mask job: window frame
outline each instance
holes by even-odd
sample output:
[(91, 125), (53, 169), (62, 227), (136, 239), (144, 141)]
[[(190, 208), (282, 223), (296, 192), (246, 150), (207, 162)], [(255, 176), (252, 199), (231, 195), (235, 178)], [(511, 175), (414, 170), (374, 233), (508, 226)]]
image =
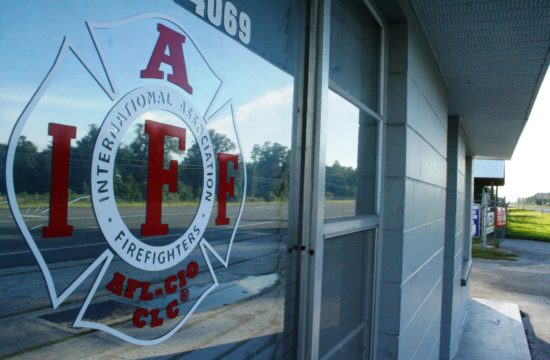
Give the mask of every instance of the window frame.
[[(372, 0), (362, 0), (380, 26), (380, 75), (378, 81), (378, 113), (340, 89), (337, 93), (378, 121), (375, 187), (375, 214), (324, 220), (325, 185), (326, 123), (326, 104), (329, 88), (339, 90), (329, 79), (329, 66), (331, 0), (318, 0), (311, 3), (308, 23), (306, 67), (304, 71), (303, 107), (305, 111), (296, 132), (296, 146), (297, 152), (295, 166), (301, 169), (299, 183), (293, 198), (300, 207), (292, 211), (300, 213), (299, 228), (297, 233), (301, 239), (300, 245), (302, 249), (300, 253), (299, 285), (297, 310), (296, 359), (319, 359), (319, 346), (323, 252), (325, 240), (352, 233), (372, 230), (374, 234), (372, 265), (371, 293), (370, 306), (366, 309), (371, 315), (370, 329), (369, 350), (368, 358), (374, 358), (377, 317), (375, 313), (378, 283), (377, 268), (381, 250), (379, 246), (381, 235), (383, 205), (382, 201), (383, 155), (386, 114), (387, 44), (387, 26)], [(355, 329), (335, 347), (343, 346), (356, 334), (365, 327), (360, 325), (361, 329)], [(333, 354), (331, 349), (325, 357)]]

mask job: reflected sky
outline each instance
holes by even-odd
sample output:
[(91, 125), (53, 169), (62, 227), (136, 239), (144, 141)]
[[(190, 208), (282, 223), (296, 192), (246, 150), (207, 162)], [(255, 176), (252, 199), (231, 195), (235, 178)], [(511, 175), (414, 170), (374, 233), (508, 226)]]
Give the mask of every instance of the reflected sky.
[[(0, 69), (0, 121), (4, 129), (10, 130), (28, 102), (52, 66), (64, 36), (69, 37), (86, 60), (98, 71), (102, 68), (93, 43), (85, 25), (85, 21), (105, 22), (117, 20), (140, 14), (153, 12), (169, 14), (181, 23), (207, 60), (223, 80), (225, 85), (218, 105), (229, 99), (233, 100), (244, 153), (249, 154), (253, 146), (270, 140), (290, 147), (292, 115), (293, 77), (251, 52), (238, 42), (230, 38), (171, 1), (96, 1), (92, 3), (85, 1), (74, 1), (63, 4), (63, 11), (49, 3), (38, 3), (34, 1), (4, 1), (1, 6), (3, 17), (0, 23), (0, 48), (3, 54), (3, 65)], [(100, 124), (113, 104), (92, 80), (90, 76), (74, 58), (68, 58), (52, 85), (33, 113), (22, 133), (41, 148), (45, 147), (51, 139), (47, 136), (47, 122), (66, 123), (78, 126), (77, 139), (86, 134), (89, 124)], [(126, 70), (146, 67), (138, 59), (143, 58), (148, 59), (158, 33), (154, 31), (142, 32), (140, 26), (153, 26), (149, 23), (119, 28), (115, 31), (97, 30), (97, 37), (104, 51), (121, 96), (136, 87), (135, 74), (129, 74)], [(188, 69), (190, 84), (197, 89), (212, 89), (214, 85), (209, 79), (207, 84), (202, 77), (196, 77), (193, 69), (199, 66), (199, 61), (189, 50)], [(221, 113), (212, 124), (218, 132), (233, 127), (226, 114)], [(0, 135), (0, 143), (7, 143), (10, 131), (2, 131)], [(147, 33), (149, 38), (134, 38), (133, 33)], [(199, 108), (205, 106), (198, 97), (192, 101)], [(142, 43), (153, 44), (148, 47), (135, 45)], [(126, 44), (122, 40), (125, 36), (130, 40)]]
[(337, 161), (343, 166), (357, 168), (358, 134), (360, 109), (332, 90), (328, 91), (326, 112), (327, 120), (326, 159), (327, 166), (331, 166)]

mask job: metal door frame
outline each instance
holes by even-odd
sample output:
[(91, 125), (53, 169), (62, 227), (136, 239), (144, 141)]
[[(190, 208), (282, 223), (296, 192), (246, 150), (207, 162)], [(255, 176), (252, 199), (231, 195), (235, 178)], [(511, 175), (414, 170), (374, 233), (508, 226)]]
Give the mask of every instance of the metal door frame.
[(291, 184), (300, 184), (291, 190), (291, 204), (298, 204), (288, 213), (299, 218), (292, 233), (298, 236), (294, 249), (298, 250), (299, 261), (298, 286), (296, 313), (296, 359), (319, 359), (319, 343), (324, 240), (337, 236), (371, 229), (375, 231), (373, 265), (375, 272), (372, 283), (372, 308), (366, 309), (372, 313), (371, 343), (369, 357), (373, 358), (375, 352), (376, 318), (375, 310), (378, 285), (377, 269), (379, 265), (377, 261), (381, 254), (380, 244), (383, 206), (381, 201), (383, 172), (383, 154), (385, 131), (387, 34), (386, 25), (375, 6), (368, 0), (363, 0), (381, 27), (380, 71), (379, 88), (379, 113), (374, 113), (369, 109), (365, 110), (379, 121), (378, 131), (375, 215), (340, 221), (325, 223), (324, 214), (326, 128), (325, 106), (329, 87), (329, 61), (331, 0), (312, 0), (309, 5), (307, 23), (305, 67), (302, 77), (303, 85), (296, 109), (306, 109), (297, 113), (294, 130), (295, 140), (291, 176)]

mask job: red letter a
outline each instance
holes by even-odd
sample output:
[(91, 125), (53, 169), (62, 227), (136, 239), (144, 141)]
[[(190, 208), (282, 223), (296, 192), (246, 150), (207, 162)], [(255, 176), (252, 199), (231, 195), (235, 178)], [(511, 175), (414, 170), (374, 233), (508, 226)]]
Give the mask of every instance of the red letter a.
[[(165, 63), (172, 66), (172, 74), (167, 75), (167, 80), (177, 85), (192, 95), (193, 90), (188, 81), (187, 73), (183, 50), (183, 44), (186, 40), (185, 36), (159, 23), (156, 28), (159, 32), (159, 37), (148, 65), (146, 69), (141, 71), (141, 78), (145, 78), (164, 79), (164, 72), (160, 70), (161, 63)], [(169, 55), (166, 54), (166, 49), (169, 49)]]

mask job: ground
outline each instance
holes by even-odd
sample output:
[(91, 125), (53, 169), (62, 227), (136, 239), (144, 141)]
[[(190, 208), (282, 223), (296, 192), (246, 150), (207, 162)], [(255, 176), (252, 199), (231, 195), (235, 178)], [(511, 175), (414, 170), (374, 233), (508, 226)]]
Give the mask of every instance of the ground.
[(472, 297), (504, 301), (518, 304), (523, 315), (523, 320), (531, 353), (533, 360), (550, 359), (550, 244), (546, 243), (526, 240), (506, 240), (501, 243), (501, 248), (512, 252), (518, 255), (517, 261), (474, 259), (471, 277), (470, 293)]

